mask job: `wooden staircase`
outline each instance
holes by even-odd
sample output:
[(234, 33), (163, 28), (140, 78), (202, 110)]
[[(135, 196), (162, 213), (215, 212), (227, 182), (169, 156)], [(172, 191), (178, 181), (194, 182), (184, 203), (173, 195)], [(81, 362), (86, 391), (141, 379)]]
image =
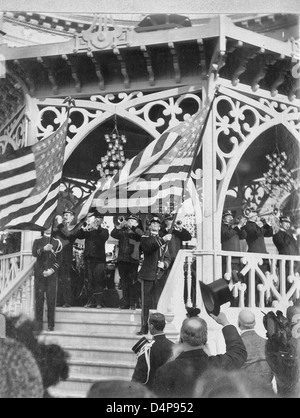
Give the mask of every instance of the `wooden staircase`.
[[(141, 310), (124, 310), (111, 308), (99, 309), (88, 309), (87, 308), (57, 308), (55, 332), (43, 332), (40, 339), (48, 344), (57, 343), (70, 353), (70, 372), (68, 381), (61, 382), (50, 390), (51, 394), (60, 398), (84, 398), (91, 385), (95, 382), (103, 380), (115, 379), (130, 380), (136, 363), (136, 356), (131, 349), (141, 337), (136, 335), (140, 328)], [(167, 317), (167, 324), (165, 330), (167, 336), (175, 342), (178, 338), (178, 333), (169, 321), (172, 319)], [(150, 333), (147, 338), (152, 339)]]

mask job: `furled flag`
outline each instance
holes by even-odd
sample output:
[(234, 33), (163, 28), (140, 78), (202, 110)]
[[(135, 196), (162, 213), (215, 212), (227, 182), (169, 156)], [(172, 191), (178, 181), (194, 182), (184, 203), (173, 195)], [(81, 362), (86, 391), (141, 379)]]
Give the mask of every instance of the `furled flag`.
[(67, 121), (65, 121), (60, 128), (45, 139), (33, 145), (19, 149), (8, 155), (5, 155), (5, 160), (0, 162), (0, 229), (41, 230), (50, 226), (54, 216), (57, 202), (63, 167), (67, 127)]
[(92, 203), (91, 207), (103, 214), (130, 213), (164, 213), (178, 210), (185, 197), (184, 195), (195, 157), (199, 153), (202, 142), (202, 135), (204, 131), (211, 105), (207, 105), (183, 122), (163, 133), (159, 138), (155, 140), (136, 156), (126, 163), (120, 171), (94, 192)]

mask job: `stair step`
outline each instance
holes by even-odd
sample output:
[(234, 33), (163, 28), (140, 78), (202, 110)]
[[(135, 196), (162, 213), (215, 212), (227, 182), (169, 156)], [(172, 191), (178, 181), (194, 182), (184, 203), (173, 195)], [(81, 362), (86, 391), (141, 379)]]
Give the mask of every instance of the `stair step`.
[[(124, 348), (131, 349), (136, 342), (142, 337), (137, 335), (133, 332), (132, 334), (118, 334), (102, 333), (88, 334), (77, 332), (72, 333), (60, 331), (55, 331), (53, 332), (43, 332), (40, 338), (43, 341), (50, 344), (58, 344), (64, 347), (67, 346), (92, 349), (101, 347), (102, 348), (107, 348), (112, 346), (116, 347), (120, 347)], [(173, 333), (171, 334), (166, 334), (168, 338), (174, 341), (178, 341), (178, 334)], [(144, 336), (151, 341), (152, 336), (149, 334)]]
[(114, 376), (131, 378), (136, 362), (120, 362), (98, 361), (76, 360), (70, 360), (69, 363), (70, 369), (70, 373), (76, 375), (83, 374), (91, 376), (97, 375), (106, 376)]
[(78, 321), (69, 320), (67, 321), (56, 321), (55, 330), (62, 331), (66, 329), (70, 332), (74, 331), (78, 332), (93, 333), (99, 333), (103, 332), (106, 333), (112, 331), (112, 333), (136, 333), (140, 328), (140, 322), (130, 322), (122, 321), (108, 322), (100, 321), (96, 322)]
[(67, 381), (62, 381), (56, 386), (52, 389), (57, 393), (64, 393), (64, 394), (68, 393), (77, 395), (81, 393), (83, 395), (80, 397), (86, 397), (88, 391), (94, 382), (95, 383), (101, 381), (117, 380), (130, 381), (131, 379), (127, 377), (111, 375), (112, 376), (95, 375), (91, 376), (82, 374), (79, 375), (71, 374)]
[[(56, 308), (56, 322), (55, 331), (51, 332), (45, 331), (40, 335), (39, 339), (46, 344), (57, 344), (64, 348), (69, 354), (70, 375), (67, 381), (63, 381), (48, 391), (57, 398), (85, 398), (92, 384), (104, 380), (121, 380), (130, 381), (137, 361), (136, 355), (131, 348), (140, 340), (141, 336), (135, 335), (140, 328), (141, 310), (125, 310), (110, 308), (97, 309), (78, 307)], [(174, 342), (178, 342), (178, 333), (171, 323), (172, 315), (168, 315), (165, 331), (166, 336)], [(152, 334), (144, 335), (148, 340), (152, 340)], [(45, 329), (47, 328), (46, 313), (45, 318)]]
[(71, 316), (73, 321), (77, 320), (81, 321), (84, 316), (87, 322), (91, 321), (95, 322), (99, 321), (99, 316), (104, 321), (116, 321), (137, 322), (141, 320), (141, 309), (134, 310), (114, 308), (107, 309), (107, 308), (98, 309), (92, 308), (73, 307), (69, 308), (61, 308), (57, 307), (55, 313), (56, 321), (65, 320), (69, 320)]
[[(112, 334), (106, 333), (96, 334), (90, 335), (82, 333), (78, 333), (60, 332), (57, 331), (53, 332), (45, 332), (41, 335), (40, 339), (48, 344), (58, 344), (63, 346), (70, 346), (84, 348), (105, 348), (113, 346), (117, 346), (126, 348), (131, 349), (135, 343), (139, 340), (139, 336), (137, 336), (133, 333), (132, 335), (128, 334)], [(150, 339), (150, 335), (148, 338)]]
[(96, 360), (114, 361), (118, 361), (121, 359), (125, 361), (136, 361), (136, 355), (131, 349), (122, 347), (93, 348), (93, 349), (86, 347), (80, 347), (64, 346), (64, 348), (70, 355), (70, 360), (83, 359), (91, 361)]

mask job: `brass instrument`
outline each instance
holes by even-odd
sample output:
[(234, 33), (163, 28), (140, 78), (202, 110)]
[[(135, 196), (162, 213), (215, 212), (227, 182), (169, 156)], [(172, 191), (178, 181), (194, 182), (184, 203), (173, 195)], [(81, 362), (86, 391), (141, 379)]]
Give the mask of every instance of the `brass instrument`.
[(243, 213), (246, 219), (249, 220), (256, 218), (255, 221), (257, 225), (261, 227), (265, 224), (267, 224), (273, 227), (273, 230), (276, 230), (277, 228), (278, 223), (280, 214), (280, 210), (278, 208), (274, 208), (273, 210), (266, 211), (264, 212), (261, 210), (256, 211), (255, 215), (251, 216), (251, 212), (252, 212), (251, 208), (248, 207), (244, 209)]
[[(257, 215), (254, 216), (258, 216), (261, 218), (268, 215), (278, 217), (280, 214), (280, 210), (277, 208), (275, 208), (271, 211), (270, 211), (265, 212), (257, 211)], [(243, 210), (243, 214), (245, 218), (252, 218), (250, 215), (252, 211), (251, 208), (247, 207)]]

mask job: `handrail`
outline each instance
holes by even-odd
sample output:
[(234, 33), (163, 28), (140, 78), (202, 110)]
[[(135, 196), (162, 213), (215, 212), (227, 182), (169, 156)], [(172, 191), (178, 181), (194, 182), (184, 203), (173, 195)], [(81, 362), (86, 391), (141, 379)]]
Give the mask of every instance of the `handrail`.
[(15, 279), (0, 295), (0, 311), (3, 311), (4, 313), (8, 312), (15, 315), (23, 313), (29, 316), (33, 316), (34, 296), (33, 271), (35, 259), (28, 264), (25, 269), (18, 273)]
[[(224, 278), (231, 280), (231, 257), (238, 257), (241, 262), (241, 272), (245, 278), (244, 282), (230, 283), (230, 288), (238, 303), (238, 307), (263, 308), (267, 306), (282, 310), (291, 304), (292, 298), (300, 298), (300, 275), (297, 267), (300, 262), (300, 256), (284, 255), (261, 253), (218, 251), (185, 250), (180, 250), (171, 269), (169, 276), (157, 305), (157, 310), (165, 314), (174, 314), (173, 324), (178, 329), (186, 313), (186, 306), (192, 306), (192, 292), (196, 293), (196, 307), (203, 309), (203, 303), (199, 284), (193, 287), (191, 267), (192, 262), (200, 257), (200, 265), (207, 256), (209, 261), (205, 266), (209, 266), (205, 272), (205, 280), (207, 284), (222, 277), (222, 258), (226, 258), (227, 269)], [(269, 262), (270, 270), (265, 272), (261, 267), (265, 259)], [(203, 279), (201, 269), (196, 276), (197, 282)], [(184, 302), (184, 293), (185, 285), (187, 296)]]
[(6, 287), (8, 287), (15, 280), (16, 276), (20, 271), (21, 267), (21, 253), (19, 252), (17, 253), (9, 254), (0, 256), (0, 295)]

